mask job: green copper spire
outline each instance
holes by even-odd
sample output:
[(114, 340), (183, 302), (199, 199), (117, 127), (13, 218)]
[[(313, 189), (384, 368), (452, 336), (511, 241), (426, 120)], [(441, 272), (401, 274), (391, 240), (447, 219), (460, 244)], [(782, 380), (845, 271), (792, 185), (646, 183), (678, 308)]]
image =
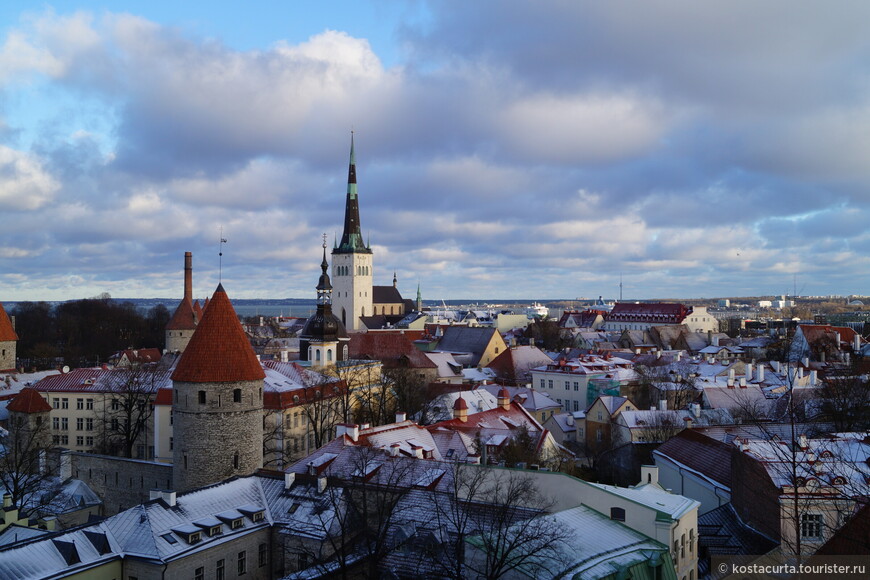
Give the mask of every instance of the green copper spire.
[(355, 161), (354, 144), (353, 131), (351, 132), (351, 143), (349, 167), (347, 194), (348, 199), (357, 199), (358, 194), (357, 189)]
[(361, 234), (355, 162), (353, 131), (351, 137), (350, 160), (349, 164), (344, 229), (340, 243), (332, 253), (371, 253), (370, 248), (366, 246)]

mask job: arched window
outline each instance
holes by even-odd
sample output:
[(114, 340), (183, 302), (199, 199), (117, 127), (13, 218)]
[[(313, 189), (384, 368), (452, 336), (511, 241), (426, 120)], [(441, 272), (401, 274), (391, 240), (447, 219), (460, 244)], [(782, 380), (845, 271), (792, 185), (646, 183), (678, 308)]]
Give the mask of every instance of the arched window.
[(347, 345), (344, 345), (342, 351), (342, 355), (343, 360), (347, 360), (348, 358), (348, 354), (349, 350)]
[(321, 359), (321, 354), (319, 349), (315, 351), (315, 359), (318, 363)]
[(333, 354), (331, 349), (327, 349), (326, 352), (326, 358), (327, 362), (332, 362), (333, 358)]
[(233, 402), (236, 403), (240, 403), (241, 401), (241, 389), (234, 389), (233, 392)]

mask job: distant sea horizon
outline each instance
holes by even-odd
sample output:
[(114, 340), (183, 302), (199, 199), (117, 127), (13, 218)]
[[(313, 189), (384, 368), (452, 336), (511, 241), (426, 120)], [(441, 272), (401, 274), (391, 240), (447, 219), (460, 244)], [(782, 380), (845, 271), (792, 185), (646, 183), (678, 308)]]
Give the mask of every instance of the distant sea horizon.
[[(316, 309), (316, 299), (284, 298), (280, 299), (230, 299), (238, 316), (243, 317), (257, 316), (272, 317), (278, 316), (308, 318)], [(423, 301), (424, 307), (433, 308), (444, 307), (472, 307), (483, 310), (504, 308), (516, 310), (530, 306), (534, 303), (546, 306), (553, 303), (575, 302), (578, 306), (587, 301), (569, 300), (466, 300)], [(181, 298), (116, 298), (112, 297), (111, 301), (121, 303), (130, 302), (140, 310), (146, 312), (160, 303), (173, 313)], [(29, 301), (11, 301), (3, 303), (7, 312), (15, 308), (17, 304)], [(71, 301), (44, 301), (53, 305)]]

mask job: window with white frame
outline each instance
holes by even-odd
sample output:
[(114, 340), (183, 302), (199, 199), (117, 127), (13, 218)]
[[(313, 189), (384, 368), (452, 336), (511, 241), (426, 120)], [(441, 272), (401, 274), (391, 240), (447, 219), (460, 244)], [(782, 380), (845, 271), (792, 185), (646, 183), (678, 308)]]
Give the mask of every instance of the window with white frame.
[(804, 539), (819, 539), (822, 535), (822, 515), (818, 514), (801, 514), (801, 537)]

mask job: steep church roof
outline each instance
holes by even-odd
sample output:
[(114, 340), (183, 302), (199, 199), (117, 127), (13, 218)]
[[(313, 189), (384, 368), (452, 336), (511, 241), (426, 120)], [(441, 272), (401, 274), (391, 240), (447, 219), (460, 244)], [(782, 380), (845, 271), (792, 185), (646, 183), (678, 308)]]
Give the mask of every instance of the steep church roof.
[(364, 243), (361, 231), (356, 175), (353, 135), (352, 134), (351, 144), (344, 226), (343, 234), (339, 246), (333, 250), (333, 253), (371, 253), (371, 249)]
[(247, 338), (223, 286), (219, 285), (215, 291), (190, 341), (182, 355), (172, 376), (172, 380), (197, 383), (247, 381), (262, 379), (266, 376)]
[(36, 390), (32, 388), (24, 388), (19, 393), (7, 406), (7, 411), (15, 412), (32, 413), (51, 411), (52, 407), (48, 404)]
[(5, 311), (1, 302), (0, 305), (0, 342), (13, 341), (17, 341), (18, 337), (12, 325), (11, 321)]

